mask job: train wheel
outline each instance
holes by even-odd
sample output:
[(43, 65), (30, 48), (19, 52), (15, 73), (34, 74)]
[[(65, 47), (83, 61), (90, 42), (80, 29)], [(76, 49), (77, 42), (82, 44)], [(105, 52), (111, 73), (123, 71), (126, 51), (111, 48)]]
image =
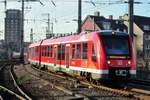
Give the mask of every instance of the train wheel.
[(92, 81), (95, 82), (92, 84), (98, 85), (99, 83), (99, 81), (97, 80)]
[(86, 77), (87, 81), (92, 82), (93, 80), (91, 74), (92, 73), (86, 73)]

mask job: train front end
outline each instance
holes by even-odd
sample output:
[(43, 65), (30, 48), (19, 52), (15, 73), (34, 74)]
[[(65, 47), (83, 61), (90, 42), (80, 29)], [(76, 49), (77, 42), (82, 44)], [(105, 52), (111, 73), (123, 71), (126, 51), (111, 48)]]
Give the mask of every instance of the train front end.
[(102, 58), (104, 62), (103, 61), (104, 68), (102, 69), (107, 69), (108, 71), (107, 78), (113, 80), (127, 80), (132, 79), (136, 77), (136, 66), (135, 53), (132, 40), (130, 36), (126, 33), (122, 32), (116, 32), (110, 31), (112, 32), (101, 32), (100, 35), (101, 40), (101, 44), (103, 48), (103, 50), (104, 56)]

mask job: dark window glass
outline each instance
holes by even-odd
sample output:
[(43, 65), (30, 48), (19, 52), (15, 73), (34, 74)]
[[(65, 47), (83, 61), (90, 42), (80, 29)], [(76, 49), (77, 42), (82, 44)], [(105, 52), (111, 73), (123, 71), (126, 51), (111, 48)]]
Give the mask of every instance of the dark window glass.
[(45, 47), (45, 58), (47, 55), (47, 47)]
[(35, 46), (33, 49), (33, 55), (36, 56), (35, 53)]
[(38, 56), (38, 47), (35, 47), (34, 51), (35, 49), (34, 53), (35, 51), (35, 56)]
[(57, 55), (58, 58), (56, 59), (61, 60), (61, 45), (59, 45), (58, 48), (58, 57)]
[(34, 56), (33, 53), (34, 48), (32, 46), (31, 51), (31, 55)]
[(83, 48), (82, 52), (83, 50), (82, 55), (82, 59), (87, 59), (88, 47), (87, 43), (83, 43)]
[(48, 46), (48, 51), (46, 52), (48, 52), (47, 56), (50, 57), (51, 46)]
[(81, 58), (81, 44), (77, 44), (76, 53), (77, 51), (76, 55), (76, 58), (79, 59)]
[(46, 56), (46, 47), (42, 47), (42, 55), (43, 57)]
[(61, 60), (64, 60), (65, 58), (65, 45), (62, 45), (61, 52)]
[(75, 59), (75, 44), (72, 44), (72, 59)]
[(105, 51), (107, 56), (115, 56), (113, 55), (118, 56), (129, 56), (130, 55), (129, 52), (129, 46), (128, 37), (126, 36), (103, 36), (102, 38), (104, 45)]
[(53, 51), (53, 47), (51, 45), (50, 49), (51, 47), (50, 53), (50, 57), (52, 57)]
[(44, 56), (44, 47), (42, 47), (42, 56)]
[(52, 57), (52, 46), (49, 46), (48, 49), (47, 53), (48, 51), (48, 57)]
[(31, 55), (31, 48), (28, 49), (28, 54)]
[(72, 48), (75, 48), (75, 44), (72, 44)]

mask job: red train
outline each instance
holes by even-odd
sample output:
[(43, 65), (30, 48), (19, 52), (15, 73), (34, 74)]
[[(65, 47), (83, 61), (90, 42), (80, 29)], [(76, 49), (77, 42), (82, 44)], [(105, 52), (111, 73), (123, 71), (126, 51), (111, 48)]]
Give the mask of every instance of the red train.
[(134, 49), (132, 44), (132, 40), (130, 36), (126, 33), (122, 32), (117, 32), (109, 30), (106, 31), (94, 32), (76, 35), (72, 35), (63, 37), (47, 39), (31, 44), (29, 47), (28, 59), (31, 64), (50, 69), (57, 71), (61, 71), (83, 75), (88, 78), (99, 79), (130, 79), (135, 78), (136, 74), (136, 62), (134, 53)]

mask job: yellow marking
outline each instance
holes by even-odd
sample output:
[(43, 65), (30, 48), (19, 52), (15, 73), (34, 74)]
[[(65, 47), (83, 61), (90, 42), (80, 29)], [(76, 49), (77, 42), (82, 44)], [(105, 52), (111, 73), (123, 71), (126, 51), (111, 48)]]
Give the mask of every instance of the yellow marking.
[(110, 58), (128, 58), (128, 56), (110, 56)]

